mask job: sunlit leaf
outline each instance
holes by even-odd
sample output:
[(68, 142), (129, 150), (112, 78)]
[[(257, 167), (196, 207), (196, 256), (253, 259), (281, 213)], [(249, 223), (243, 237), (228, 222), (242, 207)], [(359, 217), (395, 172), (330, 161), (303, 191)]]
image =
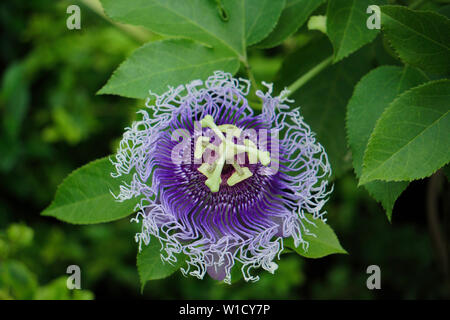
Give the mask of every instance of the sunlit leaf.
[(216, 70), (222, 70), (228, 72), (235, 73), (239, 67), (239, 63), (236, 57), (232, 55), (225, 55), (220, 50), (209, 48), (189, 40), (175, 39), (148, 43), (135, 51), (114, 73), (106, 84), (99, 92), (101, 94), (116, 94), (128, 97), (145, 99), (149, 94), (149, 90), (155, 93), (161, 94), (167, 90), (169, 85), (174, 86), (181, 84), (187, 83), (195, 79), (203, 79), (209, 76)]
[(179, 269), (185, 264), (182, 254), (177, 257), (177, 262), (172, 264), (168, 262), (163, 262), (160, 255), (164, 253), (161, 250), (161, 244), (157, 238), (153, 238), (148, 245), (142, 245), (142, 250), (138, 253), (137, 258), (137, 266), (140, 278), (141, 284), (141, 290), (143, 290), (145, 285), (147, 281), (154, 280), (162, 279), (167, 277), (174, 273)]
[(61, 184), (58, 188), (54, 199), (51, 205), (41, 213), (42, 215), (55, 217), (63, 221), (76, 224), (89, 224), (113, 221), (127, 216), (134, 212), (138, 200), (129, 200), (122, 202), (117, 202), (111, 193), (119, 194), (119, 188), (123, 181), (129, 182), (131, 179), (124, 176), (117, 178), (110, 177), (114, 169), (108, 158), (103, 158), (87, 164), (71, 173)]
[(304, 232), (302, 236), (303, 239), (309, 243), (306, 251), (301, 244), (296, 248), (292, 238), (288, 238), (284, 239), (284, 245), (288, 248), (293, 250), (300, 255), (309, 258), (320, 258), (332, 254), (346, 254), (347, 252), (341, 245), (336, 235), (330, 226), (319, 219), (313, 219), (310, 214), (305, 214), (308, 220), (314, 223), (313, 225), (306, 222), (305, 225), (313, 235), (308, 235)]
[(364, 155), (362, 174), (360, 180), (360, 184), (364, 184), (374, 180), (393, 181), (400, 181), (420, 179), (430, 175), (450, 161), (450, 79), (429, 82), (405, 92), (392, 102), (383, 113), (375, 126)]
[(246, 56), (246, 47), (263, 39), (274, 27), (280, 15), (284, 4), (284, 0), (222, 0), (221, 4), (227, 19), (223, 19), (222, 15), (215, 1), (195, 0), (101, 0), (107, 15), (113, 19), (120, 22), (141, 25), (159, 34), (189, 38), (217, 48), (242, 58)]

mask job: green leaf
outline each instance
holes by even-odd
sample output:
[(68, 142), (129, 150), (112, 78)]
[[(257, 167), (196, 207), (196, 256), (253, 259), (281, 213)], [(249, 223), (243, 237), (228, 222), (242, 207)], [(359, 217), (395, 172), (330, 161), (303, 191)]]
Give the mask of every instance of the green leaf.
[(9, 66), (3, 74), (2, 83), (0, 91), (0, 99), (4, 109), (0, 105), (0, 110), (2, 113), (2, 121), (3, 129), (8, 137), (14, 140), (18, 138), (24, 118), (29, 107), (30, 94), (29, 93), (29, 84), (26, 75), (26, 71), (23, 64), (14, 63)]
[(198, 78), (202, 79), (208, 77), (216, 70), (220, 70), (235, 73), (239, 66), (239, 62), (235, 56), (229, 55), (225, 55), (219, 50), (205, 47), (189, 40), (179, 39), (172, 39), (149, 43), (135, 50), (132, 54), (114, 73), (107, 83), (99, 92), (99, 94), (116, 94), (127, 97), (145, 99), (148, 95), (150, 90), (158, 94), (165, 92), (169, 86), (175, 86), (186, 83)]
[(94, 295), (91, 291), (87, 290), (74, 290), (68, 289), (67, 284), (67, 276), (62, 276), (45, 285), (46, 286), (39, 287), (33, 297), (33, 300), (94, 300)]
[(282, 43), (287, 38), (295, 32), (306, 22), (308, 18), (325, 0), (287, 0), (286, 5), (283, 10), (275, 28), (262, 42), (258, 43), (257, 47), (264, 48), (272, 48)]
[(319, 219), (313, 219), (312, 215), (306, 214), (307, 219), (314, 223), (315, 226), (305, 223), (309, 230), (313, 235), (302, 234), (303, 239), (309, 243), (307, 251), (304, 250), (302, 246), (295, 247), (293, 239), (289, 238), (284, 239), (284, 246), (295, 251), (298, 254), (307, 258), (320, 258), (332, 254), (347, 254), (347, 252), (341, 245), (337, 237), (331, 227)]
[(225, 22), (221, 17), (215, 1), (205, 0), (101, 0), (106, 14), (114, 20), (121, 22), (144, 26), (152, 31), (163, 35), (183, 37), (195, 40), (222, 50), (244, 59), (247, 46), (260, 40), (274, 28), (284, 4), (284, 0), (225, 0), (221, 1), (224, 10), (228, 18)]
[(379, 5), (384, 3), (384, 0), (334, 0), (328, 2), (327, 15), (327, 33), (333, 45), (334, 51), (334, 61), (336, 62), (346, 57), (368, 43), (374, 40), (379, 30), (375, 29), (368, 29), (366, 23), (370, 15), (366, 13), (368, 6), (373, 5)]
[[(377, 121), (383, 112), (396, 97), (403, 92), (427, 81), (427, 77), (423, 73), (416, 69), (409, 67), (383, 66), (373, 70), (362, 78), (355, 88), (353, 95), (347, 107), (347, 131), (348, 143), (352, 151), (353, 165), (357, 178), (361, 176), (364, 152), (367, 146), (368, 141)], [(382, 204), (386, 211), (389, 220), (391, 219), (392, 209), (396, 200), (401, 193), (405, 190), (409, 182), (394, 182), (373, 181), (364, 186), (373, 197)]]
[(285, 4), (285, 0), (266, 0), (252, 1), (246, 0), (245, 5), (246, 46), (249, 46), (259, 42), (267, 36), (274, 28), (280, 16)]
[(234, 284), (242, 280), (243, 278), (242, 268), (243, 264), (239, 261), (235, 260), (235, 262), (231, 270), (231, 283), (229, 284)]
[(397, 181), (420, 179), (430, 175), (438, 169), (450, 161), (450, 79), (429, 82), (405, 92), (392, 102), (380, 117), (370, 138), (364, 157), (362, 174), (359, 183), (361, 185), (374, 180)]
[(185, 261), (182, 254), (177, 257), (177, 262), (173, 265), (167, 262), (163, 262), (161, 258), (161, 244), (158, 239), (153, 237), (150, 242), (147, 246), (143, 245), (142, 250), (138, 253), (137, 258), (137, 266), (140, 278), (141, 284), (141, 291), (143, 290), (147, 281), (154, 280), (162, 279), (167, 277), (174, 273), (179, 269), (185, 264)]
[(8, 239), (12, 244), (18, 248), (25, 247), (31, 245), (33, 240), (34, 234), (34, 230), (29, 227), (23, 224), (20, 224), (14, 223), (9, 225), (6, 231), (6, 236), (7, 234)]
[(62, 183), (58, 188), (56, 193), (55, 198), (50, 206), (42, 212), (42, 215), (55, 217), (63, 221), (76, 224), (92, 224), (113, 221), (127, 216), (133, 213), (138, 200), (136, 199), (120, 202), (116, 201), (111, 192), (115, 194), (119, 194), (119, 188), (123, 181), (129, 182), (131, 177), (123, 176), (116, 178), (111, 177), (114, 167), (107, 157), (89, 163), (71, 173)]
[[(243, 0), (241, 5), (237, 5), (236, 1), (223, 1), (223, 6), (229, 20), (224, 22), (221, 18), (215, 1), (193, 0), (101, 0), (103, 6), (106, 14), (111, 18), (119, 22), (144, 26), (152, 31), (163, 35), (184, 37), (217, 47), (223, 48), (232, 52), (236, 55), (244, 56), (245, 47), (242, 39), (245, 39), (244, 12)], [(229, 25), (240, 26), (240, 28), (230, 28)]]
[[(338, 177), (344, 172), (351, 167), (350, 153), (347, 147), (345, 128), (345, 112), (347, 103), (352, 94), (354, 86), (361, 77), (371, 69), (369, 55), (364, 49), (345, 60), (328, 67), (308, 82), (291, 96), (296, 102), (291, 106), (300, 106), (300, 111), (306, 122), (317, 135), (317, 140), (324, 146), (331, 164), (334, 176)], [(332, 49), (328, 40), (324, 36), (323, 39), (298, 50), (287, 58), (280, 72), (278, 87), (280, 89), (291, 83), (332, 54)]]
[(35, 274), (33, 273), (21, 262), (13, 260), (3, 261), (0, 264), (0, 293), (4, 290), (10, 298), (21, 300), (28, 300), (33, 298), (33, 295), (37, 287), (37, 280)]
[(448, 74), (450, 70), (450, 20), (443, 16), (432, 12), (418, 11), (414, 11), (401, 6), (383, 6), (381, 9), (382, 13), (381, 18), (384, 33), (402, 60), (407, 63), (432, 73), (441, 74)]

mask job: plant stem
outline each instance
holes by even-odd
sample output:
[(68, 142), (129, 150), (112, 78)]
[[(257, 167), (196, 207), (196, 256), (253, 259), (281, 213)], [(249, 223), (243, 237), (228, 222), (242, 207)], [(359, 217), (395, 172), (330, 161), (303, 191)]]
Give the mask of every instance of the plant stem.
[(244, 61), (242, 61), (245, 68), (247, 74), (251, 83), (252, 88), (255, 92), (258, 88), (257, 83), (252, 71), (251, 72), (251, 68), (249, 64), (245, 59)]
[(330, 56), (315, 66), (306, 73), (299, 78), (287, 88), (289, 91), (287, 95), (288, 96), (289, 96), (300, 88), (319, 73), (331, 64), (333, 57), (334, 56)]
[(250, 66), (248, 62), (246, 57), (240, 60), (245, 68), (248, 78), (250, 81), (251, 85), (249, 93), (249, 99), (251, 103), (253, 109), (257, 110), (261, 110), (262, 109), (262, 105), (260, 99), (257, 97), (256, 92), (259, 88)]
[[(330, 56), (317, 65), (311, 69), (305, 74), (299, 78), (286, 89), (290, 90), (286, 96), (287, 98), (289, 96), (300, 88), (315, 76), (328, 66), (330, 65), (333, 59), (333, 56)], [(413, 9), (418, 7), (426, 0), (417, 0), (410, 5), (409, 8)]]

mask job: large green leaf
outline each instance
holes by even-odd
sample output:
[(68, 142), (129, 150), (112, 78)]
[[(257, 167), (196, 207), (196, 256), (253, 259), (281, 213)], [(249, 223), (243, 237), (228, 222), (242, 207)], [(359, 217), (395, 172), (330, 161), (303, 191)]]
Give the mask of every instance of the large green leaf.
[(260, 40), (272, 30), (278, 19), (284, 4), (284, 0), (225, 0), (221, 1), (224, 10), (228, 19), (222, 19), (216, 1), (196, 0), (101, 0), (107, 15), (120, 22), (141, 25), (157, 33), (165, 35), (186, 37), (233, 53), (241, 58), (246, 57), (246, 46)]
[(216, 70), (221, 70), (234, 73), (239, 68), (239, 62), (235, 56), (231, 55), (225, 55), (219, 50), (212, 48), (208, 48), (204, 46), (186, 39), (173, 39), (149, 43), (134, 51), (130, 57), (117, 69), (107, 83), (99, 92), (101, 94), (116, 94), (127, 97), (144, 99), (148, 96), (149, 90), (159, 94), (167, 90), (168, 85), (173, 86), (186, 83), (198, 78), (203, 79), (209, 76)]
[(366, 12), (368, 6), (384, 4), (385, 0), (332, 0), (328, 2), (327, 15), (327, 33), (333, 45), (334, 51), (334, 61), (336, 62), (346, 57), (366, 44), (374, 40), (379, 30), (375, 29), (368, 29), (366, 23), (369, 16)]
[(309, 235), (303, 234), (302, 236), (304, 240), (308, 242), (308, 249), (305, 251), (302, 246), (295, 247), (293, 239), (289, 238), (284, 239), (284, 246), (307, 258), (320, 258), (332, 254), (346, 254), (347, 252), (340, 244), (338, 239), (331, 227), (319, 219), (313, 219), (310, 214), (306, 214), (306, 218), (313, 222), (315, 226), (305, 223), (309, 230), (314, 235)]
[(257, 43), (266, 37), (273, 29), (277, 23), (285, 4), (285, 0), (263, 0), (253, 1), (245, 0), (245, 15), (246, 37), (246, 45), (248, 46)]
[[(383, 66), (373, 70), (362, 78), (355, 88), (353, 95), (347, 107), (347, 134), (348, 142), (352, 152), (353, 164), (356, 176), (359, 178), (361, 174), (364, 153), (371, 134), (379, 117), (392, 101), (400, 94), (409, 89), (427, 81), (427, 77), (423, 73), (416, 69), (409, 67)], [(394, 203), (407, 186), (409, 182), (392, 182), (374, 181), (368, 183), (364, 186), (373, 197), (383, 205), (390, 220)]]
[[(345, 112), (347, 103), (352, 94), (354, 86), (361, 77), (370, 70), (371, 66), (368, 54), (364, 49), (345, 60), (328, 67), (290, 96), (295, 100), (294, 106), (300, 106), (300, 111), (306, 122), (317, 135), (317, 140), (324, 146), (329, 158), (334, 175), (339, 176), (351, 167), (350, 153), (347, 147), (345, 128)], [(280, 72), (278, 88), (281, 88), (303, 75), (320, 62), (332, 54), (332, 48), (325, 36), (323, 39), (298, 50), (287, 58)]]
[(138, 253), (137, 258), (137, 266), (140, 278), (141, 284), (141, 290), (143, 290), (145, 285), (147, 281), (154, 280), (162, 279), (167, 277), (174, 273), (183, 266), (185, 262), (182, 255), (177, 257), (177, 261), (174, 265), (167, 262), (163, 262), (161, 258), (161, 244), (157, 238), (152, 238), (150, 242), (147, 246), (143, 245), (142, 250)]
[(286, 4), (281, 14), (281, 16), (274, 30), (270, 33), (268, 37), (258, 44), (257, 46), (263, 48), (269, 48), (274, 47), (282, 43), (287, 38), (295, 32), (306, 22), (308, 18), (325, 0), (287, 0)]
[(132, 178), (124, 176), (117, 178), (110, 177), (114, 169), (108, 158), (103, 158), (87, 164), (71, 173), (62, 183), (58, 188), (56, 193), (55, 198), (50, 206), (42, 212), (42, 215), (55, 217), (63, 221), (76, 224), (89, 224), (113, 221), (127, 216), (134, 212), (138, 200), (129, 200), (122, 202), (117, 202), (111, 193), (119, 194), (119, 188), (123, 181), (129, 182)]
[(432, 12), (418, 11), (414, 11), (401, 6), (383, 6), (381, 9), (383, 30), (392, 45), (402, 60), (407, 63), (421, 68), (426, 71), (439, 74), (448, 74), (450, 71), (450, 20), (443, 16)]
[(397, 181), (420, 179), (430, 175), (445, 164), (450, 161), (450, 80), (439, 80), (426, 83), (405, 92), (392, 102), (380, 117), (370, 138), (364, 157), (362, 174), (360, 180), (360, 185), (374, 180)]

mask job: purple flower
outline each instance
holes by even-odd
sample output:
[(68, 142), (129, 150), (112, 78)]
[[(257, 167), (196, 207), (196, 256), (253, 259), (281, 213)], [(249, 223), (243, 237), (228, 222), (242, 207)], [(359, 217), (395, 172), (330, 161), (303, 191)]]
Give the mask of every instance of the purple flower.
[(257, 91), (256, 95), (262, 100), (262, 112), (256, 115), (246, 98), (251, 87), (247, 80), (233, 78), (230, 74), (218, 71), (204, 82), (196, 80), (169, 90), (160, 96), (151, 93), (146, 103), (147, 109), (139, 111), (143, 118), (126, 129), (115, 159), (115, 177), (134, 172), (132, 181), (121, 186), (120, 194), (115, 197), (121, 201), (139, 196), (138, 214), (133, 220), (142, 223), (142, 232), (135, 235), (140, 248), (152, 241), (160, 241), (163, 262), (175, 263), (182, 253), (186, 259), (182, 272), (202, 279), (206, 273), (216, 279), (230, 283), (232, 266), (238, 264), (246, 281), (257, 281), (259, 276), (252, 275), (251, 269), (260, 267), (272, 273), (278, 268), (274, 261), (283, 250), (283, 238), (292, 237), (296, 246), (302, 245), (305, 251), (308, 245), (302, 236), (310, 233), (308, 226), (315, 224), (305, 217), (306, 212), (325, 221), (323, 207), (331, 190), (326, 182), (331, 172), (326, 153), (302, 118), (298, 109), (291, 109), (286, 103), (294, 102), (283, 97), (285, 91), (278, 97), (271, 97), (272, 86), (263, 82), (268, 92)]

